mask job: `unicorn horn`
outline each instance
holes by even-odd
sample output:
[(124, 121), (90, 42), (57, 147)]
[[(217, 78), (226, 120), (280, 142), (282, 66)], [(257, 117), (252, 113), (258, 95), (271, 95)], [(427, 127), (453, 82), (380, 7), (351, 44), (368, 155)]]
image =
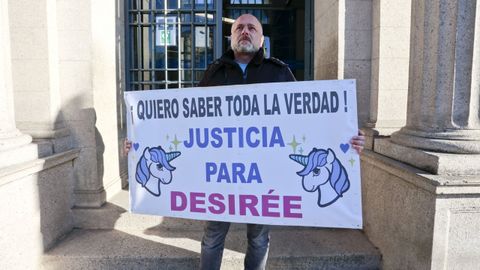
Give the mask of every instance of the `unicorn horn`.
[(181, 152), (175, 151), (176, 152), (172, 152), (166, 153), (166, 157), (167, 161), (170, 161), (181, 155)]
[(307, 156), (292, 154), (288, 156), (290, 157), (289, 158), (298, 163), (304, 166), (306, 166), (308, 162), (308, 158)]

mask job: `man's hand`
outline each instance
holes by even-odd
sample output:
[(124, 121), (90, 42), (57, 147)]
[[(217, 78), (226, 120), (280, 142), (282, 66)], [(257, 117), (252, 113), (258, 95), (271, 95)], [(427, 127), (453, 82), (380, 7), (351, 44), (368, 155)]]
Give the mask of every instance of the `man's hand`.
[(127, 156), (132, 146), (132, 142), (130, 141), (126, 138), (125, 139), (123, 145), (123, 155), (126, 156)]
[(361, 154), (365, 144), (365, 134), (362, 130), (358, 130), (358, 136), (353, 136), (350, 142), (353, 148), (356, 150), (358, 154)]

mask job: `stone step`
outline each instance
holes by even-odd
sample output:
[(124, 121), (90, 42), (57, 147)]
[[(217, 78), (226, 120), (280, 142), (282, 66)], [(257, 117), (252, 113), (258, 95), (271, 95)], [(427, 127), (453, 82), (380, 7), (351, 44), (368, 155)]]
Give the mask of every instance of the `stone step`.
[[(44, 255), (41, 269), (49, 270), (56, 269), (84, 270), (95, 269), (197, 269), (199, 262), (200, 244), (203, 231), (198, 230), (172, 229), (161, 226), (155, 226), (144, 230), (132, 229), (87, 230), (81, 229), (75, 230), (56, 246)], [(381, 255), (369, 242), (361, 231), (340, 229), (320, 229), (289, 227), (279, 227), (273, 226), (271, 233), (271, 246), (267, 269), (380, 269)], [(242, 229), (230, 231), (227, 237), (222, 265), (222, 269), (243, 269), (243, 260), (246, 247), (245, 226), (237, 226)]]

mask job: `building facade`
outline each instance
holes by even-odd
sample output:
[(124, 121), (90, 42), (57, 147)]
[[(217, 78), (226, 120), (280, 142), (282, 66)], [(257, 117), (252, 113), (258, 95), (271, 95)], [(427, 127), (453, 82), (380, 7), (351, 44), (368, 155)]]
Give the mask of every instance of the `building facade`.
[(21, 0), (0, 0), (0, 82), (0, 233), (1, 269), (55, 269), (44, 255), (66, 241), (75, 229), (104, 229), (109, 214), (112, 225), (116, 220), (108, 202), (127, 187), (126, 159), (120, 151), (126, 132), (123, 93), (127, 91), (194, 87), (209, 64), (228, 48), (230, 25), (241, 13), (251, 13), (257, 16), (264, 26), (266, 54), (285, 60), (298, 80), (357, 79), (358, 123), (367, 134), (367, 148), (361, 157), (364, 227), (363, 233), (382, 255), (381, 267), (385, 269), (475, 269), (480, 261), (480, 191), (480, 7), (479, 1), (415, 0), (410, 1), (352, 0), (117, 0)]

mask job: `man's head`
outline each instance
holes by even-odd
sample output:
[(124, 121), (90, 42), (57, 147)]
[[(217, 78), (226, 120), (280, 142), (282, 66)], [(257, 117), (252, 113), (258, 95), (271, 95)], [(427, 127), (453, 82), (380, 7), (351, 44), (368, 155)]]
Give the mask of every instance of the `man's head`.
[(231, 47), (235, 53), (242, 53), (253, 54), (257, 52), (262, 45), (264, 40), (263, 31), (261, 24), (256, 17), (250, 14), (244, 14), (237, 18), (232, 26), (231, 31)]

